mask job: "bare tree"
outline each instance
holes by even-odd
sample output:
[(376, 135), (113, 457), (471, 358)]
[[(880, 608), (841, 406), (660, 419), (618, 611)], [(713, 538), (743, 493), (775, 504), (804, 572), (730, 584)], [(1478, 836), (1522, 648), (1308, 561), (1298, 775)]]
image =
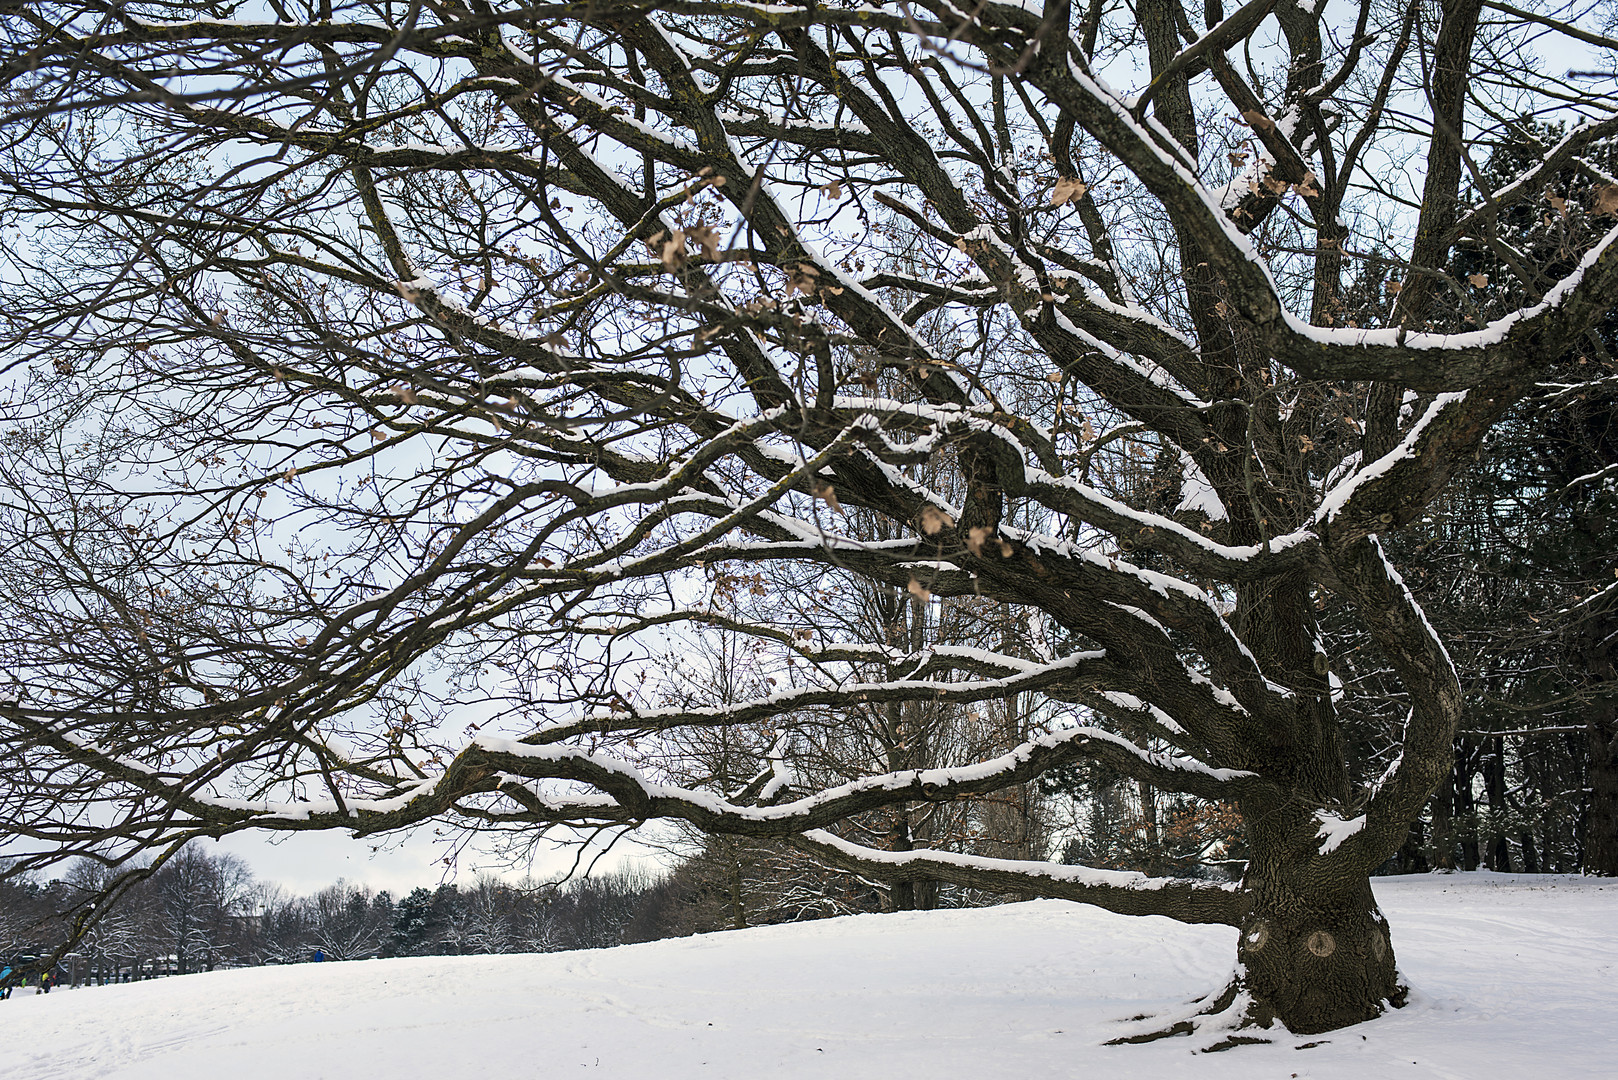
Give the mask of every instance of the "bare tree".
[[(1368, 1019), (1402, 998), (1390, 937), (1368, 884), (1447, 772), (1462, 701), (1454, 665), (1378, 541), (1420, 519), (1499, 416), (1598, 321), (1618, 286), (1618, 184), (1605, 175), (1561, 207), (1604, 230), (1572, 270), (1549, 280), (1514, 257), (1496, 227), (1502, 209), (1545, 203), (1544, 180), (1618, 132), (1609, 82), (1547, 74), (1530, 40), (1547, 33), (1608, 63), (1617, 41), (1590, 26), (1482, 0), (1332, 6), (1269, 0), (1189, 14), (1180, 3), (742, 3), (285, 2), (260, 23), (217, 6), (87, 2), (6, 8), (0, 225), (7, 233), (3, 484), (5, 710), (0, 815), (26, 848), (9, 873), (89, 852), (117, 867), (196, 837), (249, 829), (389, 832), (436, 818), (483, 831), (616, 830), (670, 818), (712, 833), (782, 840), (871, 879), (933, 881), (1241, 927), (1237, 974), (1206, 1008), (1312, 1033)], [(878, 849), (831, 831), (855, 816), (1003, 792), (1082, 759), (1153, 787), (1239, 808), (1252, 859), (1230, 886), (960, 853)], [(717, 621), (708, 574), (786, 563), (855, 578), (928, 610), (954, 599), (1041, 613), (1048, 647), (1029, 656), (990, 633), (968, 643), (842, 640), (771, 612), (728, 624), (816, 677), (717, 706), (649, 702), (655, 636)], [(736, 730), (803, 709), (965, 709), (1018, 696), (1049, 702), (1050, 721), (1008, 752), (942, 768), (909, 763), (832, 785), (682, 785), (647, 752), (676, 729)], [(1408, 706), (1397, 757), (1373, 774), (1350, 762), (1317, 617), (1328, 595), (1350, 612), (1394, 672)], [(1460, 180), (1523, 107), (1563, 116), (1568, 133), (1522, 173), (1465, 200)], [(1447, 268), (1458, 243), (1497, 251), (1521, 301), (1486, 313)], [(1347, 278), (1372, 255), (1392, 267), (1367, 314), (1350, 311)], [(844, 525), (856, 513), (886, 524), (881, 540)]]
[[(101, 985), (118, 980), (124, 966), (139, 954), (143, 929), (151, 923), (138, 904), (126, 899), (124, 903), (88, 924), (77, 950), (85, 961), (87, 980)], [(89, 859), (83, 859), (71, 866), (64, 878), (69, 890), (69, 901), (96, 897), (109, 887), (112, 874), (104, 867)]]
[(258, 961), (262, 963), (289, 964), (309, 960), (312, 954), (309, 904), (302, 898), (290, 896), (280, 885), (267, 884), (261, 886), (255, 899), (257, 911), (255, 941)]
[(525, 901), (519, 908), (514, 931), (517, 952), (550, 952), (567, 948), (559, 923), (560, 906), (556, 889), (539, 886), (530, 881), (524, 881)]
[(246, 957), (245, 918), (254, 893), (252, 873), (243, 860), (232, 854), (211, 856), (194, 845), (182, 849), (154, 875), (149, 888), (155, 899), (159, 932), (151, 943), (174, 958), (177, 975), (199, 970), (212, 970), (224, 959)]
[(467, 943), (471, 952), (485, 954), (515, 951), (518, 935), (517, 895), (492, 874), (479, 874), (465, 897), (468, 924)]
[(58, 944), (61, 928), (56, 918), (56, 912), (37, 876), (17, 874), (13, 871), (0, 880), (0, 956), (9, 964), (21, 956), (45, 953)]
[(317, 949), (329, 960), (337, 961), (369, 958), (377, 955), (381, 950), (392, 920), (392, 903), (378, 903), (385, 895), (373, 894), (369, 887), (340, 880), (307, 898), (304, 903), (307, 914), (307, 936), (305, 956)]

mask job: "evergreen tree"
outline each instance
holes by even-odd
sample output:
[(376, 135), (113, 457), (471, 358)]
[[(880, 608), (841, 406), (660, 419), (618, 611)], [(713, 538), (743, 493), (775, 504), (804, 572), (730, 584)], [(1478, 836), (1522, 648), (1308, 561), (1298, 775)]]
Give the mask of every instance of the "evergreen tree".
[(414, 956), (429, 952), (433, 936), (433, 893), (424, 887), (416, 887), (396, 904), (384, 955), (393, 956)]

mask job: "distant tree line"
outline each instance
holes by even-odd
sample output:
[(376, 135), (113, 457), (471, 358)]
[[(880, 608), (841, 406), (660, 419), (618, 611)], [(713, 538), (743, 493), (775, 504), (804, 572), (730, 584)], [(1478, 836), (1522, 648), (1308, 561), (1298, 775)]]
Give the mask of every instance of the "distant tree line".
[[(248, 865), (237, 856), (189, 846), (128, 892), (110, 915), (98, 921), (59, 967), (71, 982), (101, 984), (239, 966), (411, 956), (546, 952), (604, 947), (747, 925), (801, 920), (883, 907), (876, 887), (818, 869), (804, 857), (765, 851), (761, 845), (745, 850), (699, 851), (668, 875), (631, 870), (577, 877), (561, 884), (511, 883), (483, 872), (470, 882), (416, 888), (401, 897), (342, 879), (310, 895), (295, 896), (277, 884), (256, 880)], [(66, 938), (83, 898), (101, 889), (106, 871), (84, 859), (60, 879), (45, 881), (29, 876), (0, 882), (0, 958), (26, 976)]]

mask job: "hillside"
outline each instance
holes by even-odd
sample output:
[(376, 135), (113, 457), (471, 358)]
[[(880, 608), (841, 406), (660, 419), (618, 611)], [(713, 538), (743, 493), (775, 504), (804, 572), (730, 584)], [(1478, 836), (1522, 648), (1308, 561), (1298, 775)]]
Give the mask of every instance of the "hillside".
[(1050, 900), (986, 909), (847, 918), (579, 953), (391, 960), (228, 971), (122, 986), (16, 997), (0, 1005), (0, 1074), (9, 1078), (214, 1080), (585, 1076), (775, 1080), (799, 1078), (1171, 1077), (1611, 1077), (1618, 1048), (1618, 881), (1480, 873), (1377, 880), (1377, 893), (1391, 921), (1402, 968), (1417, 990), (1411, 1007), (1371, 1024), (1334, 1033), (1309, 1049), (1301, 1038), (1195, 1057), (1196, 1039), (1179, 1038), (1142, 1046), (1104, 1047), (1102, 1041), (1133, 1029), (1126, 1017), (1171, 1009), (1220, 983), (1233, 952), (1232, 930), (1128, 918)]

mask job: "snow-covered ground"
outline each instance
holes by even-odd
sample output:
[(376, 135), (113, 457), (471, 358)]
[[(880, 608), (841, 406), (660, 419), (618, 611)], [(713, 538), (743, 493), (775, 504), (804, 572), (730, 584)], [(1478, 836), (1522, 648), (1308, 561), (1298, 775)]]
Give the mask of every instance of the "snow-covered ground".
[(1169, 1011), (1221, 983), (1233, 960), (1234, 931), (1124, 917), (1052, 900), (976, 910), (857, 917), (579, 953), (395, 960), (226, 971), (106, 988), (67, 990), (0, 1003), (0, 1077), (214, 1080), (549, 1078), (906, 1078), (1228, 1077), (1513, 1079), (1618, 1078), (1618, 881), (1479, 874), (1380, 880), (1376, 891), (1391, 920), (1401, 966), (1418, 991), (1413, 1005), (1374, 1022), (1323, 1036), (1197, 1055), (1194, 1038), (1108, 1048), (1134, 1014)]

